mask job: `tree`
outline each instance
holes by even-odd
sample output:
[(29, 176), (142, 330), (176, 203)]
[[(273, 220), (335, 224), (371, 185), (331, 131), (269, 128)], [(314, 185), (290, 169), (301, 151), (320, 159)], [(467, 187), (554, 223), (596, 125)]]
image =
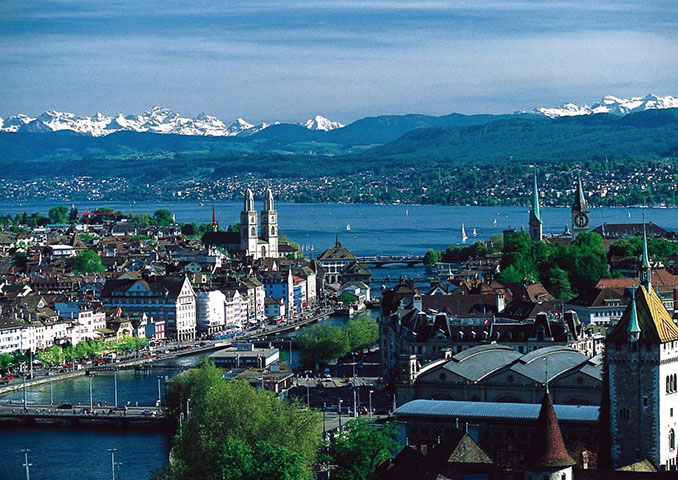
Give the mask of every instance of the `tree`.
[(158, 209), (153, 213), (153, 218), (156, 224), (160, 226), (166, 226), (170, 225), (174, 223), (174, 215), (170, 210), (166, 209)]
[(48, 217), (51, 224), (52, 223), (59, 224), (68, 223), (69, 219), (69, 207), (61, 205), (63, 206), (57, 206), (50, 209), (48, 213)]
[(555, 266), (548, 270), (548, 273), (546, 287), (551, 294), (557, 298), (561, 299), (568, 300), (574, 297), (571, 287), (567, 272), (559, 267)]
[(436, 250), (428, 250), (424, 256), (423, 261), (425, 265), (432, 265), (439, 262), (440, 260), (440, 252)]
[(105, 269), (98, 254), (93, 250), (87, 250), (77, 254), (72, 265), (72, 269), (74, 273), (97, 273), (104, 272)]
[(369, 314), (363, 314), (357, 318), (349, 321), (345, 329), (348, 341), (350, 351), (356, 351), (374, 344), (379, 340), (379, 325), (371, 318)]
[(326, 363), (332, 360), (342, 357), (350, 351), (348, 337), (341, 328), (333, 325), (325, 324), (316, 324), (297, 336), (297, 344), (301, 354), (301, 361), (304, 365), (317, 368), (320, 363)]
[(281, 400), (272, 392), (253, 388), (246, 381), (224, 380), (213, 364), (206, 362), (199, 369), (195, 369), (173, 379), (168, 388), (167, 399), (168, 408), (175, 414), (184, 409), (190, 397), (190, 415), (174, 438), (173, 461), (159, 478), (176, 480), (201, 479), (227, 479), (264, 480), (283, 479), (292, 480), (313, 478), (312, 466), (316, 458), (320, 442), (321, 416), (317, 411), (305, 408), (300, 403)]
[(332, 472), (332, 478), (340, 480), (370, 480), (376, 478), (375, 469), (380, 462), (391, 458), (402, 447), (395, 439), (396, 430), (395, 423), (391, 422), (383, 425), (378, 425), (363, 419), (347, 421), (345, 432), (332, 441), (329, 451), (328, 462), (337, 466)]
[(0, 371), (6, 371), (12, 364), (12, 357), (10, 354), (4, 353), (0, 355)]
[(227, 229), (228, 232), (232, 232), (239, 233), (241, 228), (241, 224), (240, 222), (236, 222), (236, 223), (229, 225)]
[(197, 225), (194, 223), (187, 223), (182, 226), (181, 230), (182, 234), (188, 236), (192, 236), (197, 235)]
[(73, 205), (70, 210), (68, 219), (70, 223), (74, 223), (77, 222), (78, 218), (78, 209)]

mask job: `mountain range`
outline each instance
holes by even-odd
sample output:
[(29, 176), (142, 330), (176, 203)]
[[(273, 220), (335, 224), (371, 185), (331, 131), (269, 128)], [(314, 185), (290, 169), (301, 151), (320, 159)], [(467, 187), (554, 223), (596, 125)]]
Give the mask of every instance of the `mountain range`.
[(317, 115), (312, 119), (294, 124), (277, 122), (253, 124), (240, 118), (229, 124), (214, 116), (202, 113), (194, 118), (185, 117), (167, 108), (157, 106), (140, 114), (109, 116), (98, 113), (92, 116), (81, 117), (71, 113), (49, 110), (35, 117), (24, 114), (19, 114), (0, 120), (0, 132), (21, 133), (43, 133), (67, 131), (95, 137), (106, 136), (113, 133), (127, 131), (141, 133), (169, 134), (190, 136), (245, 137), (253, 136), (284, 141), (326, 141), (356, 144), (379, 144), (391, 141), (412, 130), (420, 128), (479, 125), (514, 116), (539, 116), (553, 118), (590, 115), (603, 113), (621, 116), (640, 111), (659, 109), (678, 108), (678, 98), (670, 96), (660, 97), (650, 94), (643, 97), (620, 98), (609, 95), (590, 106), (566, 103), (556, 107), (541, 107), (526, 111), (517, 111), (510, 115), (469, 115), (453, 114), (436, 117), (427, 115), (387, 115), (363, 118), (347, 125)]

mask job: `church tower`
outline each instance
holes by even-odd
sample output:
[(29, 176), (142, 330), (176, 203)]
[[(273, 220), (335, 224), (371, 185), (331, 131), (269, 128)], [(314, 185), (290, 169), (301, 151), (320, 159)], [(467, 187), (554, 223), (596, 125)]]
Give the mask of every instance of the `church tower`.
[(241, 226), (240, 230), (241, 234), (241, 250), (246, 252), (247, 255), (251, 255), (255, 259), (260, 258), (258, 247), (258, 236), (257, 213), (254, 207), (254, 200), (252, 191), (248, 188), (244, 196), (244, 204), (240, 219)]
[(631, 302), (612, 332), (606, 338), (605, 358), (609, 377), (609, 409), (612, 467), (617, 468), (647, 458), (663, 470), (676, 470), (678, 454), (675, 437), (678, 426), (678, 338), (678, 328), (654, 291), (641, 284), (637, 289), (633, 289)]
[(589, 215), (589, 208), (586, 201), (581, 179), (581, 175), (578, 176), (577, 190), (574, 203), (572, 207), (572, 230), (573, 238), (577, 238), (578, 234), (583, 232), (588, 231), (590, 222)]
[(274, 201), (272, 192), (270, 188), (267, 188), (266, 197), (264, 201), (264, 208), (261, 215), (262, 239), (268, 243), (267, 252), (267, 256), (273, 258), (278, 258), (278, 229), (277, 212), (274, 207)]
[(534, 182), (532, 203), (529, 220), (529, 231), (530, 237), (533, 242), (541, 242), (543, 238), (543, 226), (540, 212), (539, 195), (537, 181), (536, 169), (535, 168), (534, 177)]

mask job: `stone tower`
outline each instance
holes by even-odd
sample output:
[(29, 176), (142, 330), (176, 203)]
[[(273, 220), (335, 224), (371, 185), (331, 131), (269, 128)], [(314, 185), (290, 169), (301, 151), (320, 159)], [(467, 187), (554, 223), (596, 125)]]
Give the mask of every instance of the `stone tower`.
[(609, 379), (610, 430), (612, 462), (614, 469), (647, 458), (664, 470), (676, 470), (678, 452), (676, 448), (675, 434), (678, 427), (678, 328), (654, 291), (641, 284), (632, 294), (632, 300), (616, 326), (606, 339), (606, 357)]
[(577, 238), (578, 234), (589, 230), (589, 225), (590, 221), (589, 214), (589, 208), (586, 201), (580, 174), (578, 177), (577, 190), (574, 203), (572, 207), (572, 232), (573, 238)]
[(537, 182), (536, 170), (535, 169), (533, 195), (529, 219), (529, 232), (531, 240), (535, 242), (540, 242), (543, 238), (543, 226), (540, 212), (539, 197)]
[(260, 258), (258, 247), (258, 236), (257, 213), (254, 206), (254, 200), (252, 191), (248, 188), (244, 196), (244, 202), (240, 220), (241, 226), (240, 230), (241, 234), (240, 246), (242, 251), (245, 251), (247, 255), (252, 255), (256, 259)]
[(266, 256), (274, 258), (278, 258), (278, 227), (277, 212), (274, 207), (274, 201), (272, 192), (270, 188), (267, 188), (266, 197), (264, 201), (264, 208), (261, 214), (262, 239), (268, 243), (267, 254)]
[(553, 402), (547, 389), (543, 398), (535, 430), (532, 436), (527, 455), (524, 462), (525, 480), (573, 480), (573, 467), (576, 463), (568, 453), (559, 426), (553, 406)]

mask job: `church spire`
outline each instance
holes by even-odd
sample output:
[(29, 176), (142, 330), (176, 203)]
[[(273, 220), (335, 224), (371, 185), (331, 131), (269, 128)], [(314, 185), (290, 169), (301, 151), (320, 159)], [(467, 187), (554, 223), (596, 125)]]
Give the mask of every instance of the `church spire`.
[(577, 192), (575, 197), (575, 201), (573, 205), (572, 210), (574, 212), (584, 213), (588, 213), (589, 211), (584, 192), (581, 178), (581, 174), (578, 174)]
[(649, 261), (648, 249), (647, 244), (647, 237), (645, 221), (645, 216), (643, 213), (643, 243), (642, 254), (641, 277), (641, 282), (649, 294), (651, 291), (652, 286), (651, 283), (651, 267)]
[(537, 181), (537, 173), (535, 168), (534, 175), (534, 180), (533, 193), (532, 204), (531, 215), (537, 220), (541, 222), (540, 208), (539, 201), (539, 195)]
[(249, 188), (247, 188), (244, 197), (244, 203), (243, 210), (246, 211), (254, 211), (254, 199), (252, 190)]
[(266, 196), (264, 202), (264, 211), (267, 211), (274, 210), (274, 201), (272, 191), (270, 187), (268, 187), (266, 192)]
[(631, 296), (630, 316), (628, 328), (629, 340), (635, 342), (637, 342), (639, 339), (641, 331), (638, 321), (636, 303), (635, 299), (636, 293), (636, 289), (632, 287), (631, 291), (632, 297)]
[(539, 199), (539, 194), (537, 182), (537, 173), (535, 167), (534, 176), (534, 181), (532, 201), (529, 218), (529, 232), (531, 240), (535, 242), (540, 242), (543, 238), (543, 227), (540, 210)]
[(213, 232), (217, 232), (218, 230), (218, 225), (216, 219), (215, 204), (213, 200), (212, 205), (212, 230)]

